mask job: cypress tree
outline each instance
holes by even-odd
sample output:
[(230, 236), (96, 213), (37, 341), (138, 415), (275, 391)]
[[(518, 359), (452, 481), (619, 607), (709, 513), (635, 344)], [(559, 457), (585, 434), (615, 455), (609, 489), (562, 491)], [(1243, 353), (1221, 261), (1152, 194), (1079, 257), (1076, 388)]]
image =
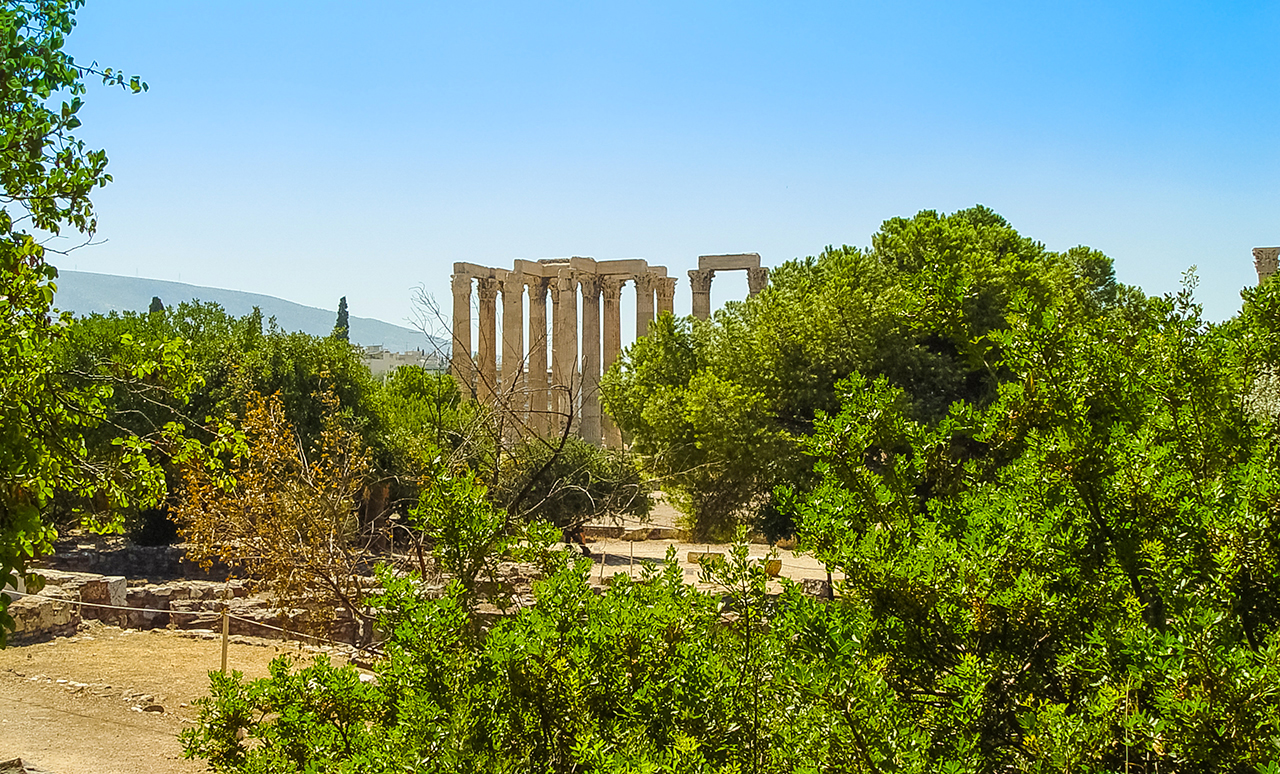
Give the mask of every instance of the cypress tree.
[(345, 296), (340, 299), (337, 313), (337, 317), (333, 333), (333, 336), (344, 341), (349, 341), (349, 322), (347, 301)]

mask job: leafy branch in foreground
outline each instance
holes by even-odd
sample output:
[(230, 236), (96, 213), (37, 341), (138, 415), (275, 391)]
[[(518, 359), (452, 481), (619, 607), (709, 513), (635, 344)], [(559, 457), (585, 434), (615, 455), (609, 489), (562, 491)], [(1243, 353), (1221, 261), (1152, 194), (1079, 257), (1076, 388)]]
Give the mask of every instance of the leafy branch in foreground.
[[(57, 271), (45, 261), (46, 249), (36, 237), (54, 239), (68, 229), (90, 238), (97, 225), (90, 194), (110, 181), (105, 151), (91, 149), (76, 136), (86, 75), (100, 75), (107, 82), (140, 91), (146, 87), (139, 79), (122, 77), (116, 69), (79, 66), (63, 48), (84, 0), (7, 0), (0, 4), (0, 237), (0, 589), (16, 584), (34, 558), (49, 551), (56, 532), (46, 521), (44, 512), (54, 491), (67, 491), (111, 507), (127, 502), (154, 502), (163, 490), (163, 474), (147, 455), (154, 439), (125, 434), (106, 450), (91, 450), (85, 435), (110, 418), (103, 406), (111, 389), (106, 385), (73, 381), (55, 367), (54, 345), (66, 320), (52, 311)], [(0, 646), (13, 623), (6, 611), (9, 597), (0, 593)], [(163, 373), (181, 383), (181, 373), (162, 368)], [(114, 518), (101, 527), (115, 527)]]

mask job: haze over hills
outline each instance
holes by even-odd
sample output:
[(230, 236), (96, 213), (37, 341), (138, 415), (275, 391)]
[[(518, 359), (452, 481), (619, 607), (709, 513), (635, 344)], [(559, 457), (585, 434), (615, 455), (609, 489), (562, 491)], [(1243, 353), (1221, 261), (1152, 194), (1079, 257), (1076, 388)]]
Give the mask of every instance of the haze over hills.
[[(159, 297), (167, 308), (192, 299), (220, 304), (230, 315), (243, 316), (258, 307), (266, 320), (274, 316), (280, 328), (287, 331), (300, 331), (314, 335), (328, 335), (332, 331), (336, 318), (337, 298), (332, 310), (313, 308), (271, 296), (232, 290), (203, 287), (178, 282), (64, 270), (59, 270), (54, 307), (82, 316), (90, 314), (131, 311), (142, 312), (148, 310), (152, 297)], [(418, 350), (448, 352), (448, 342), (425, 335), (415, 329), (349, 314), (349, 338), (352, 343), (368, 346), (379, 345), (392, 352)]]

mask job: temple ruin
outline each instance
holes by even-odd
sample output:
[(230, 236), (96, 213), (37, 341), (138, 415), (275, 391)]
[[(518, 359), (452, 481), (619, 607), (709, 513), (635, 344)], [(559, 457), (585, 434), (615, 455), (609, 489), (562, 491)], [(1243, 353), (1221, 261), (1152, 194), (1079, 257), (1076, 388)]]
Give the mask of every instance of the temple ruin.
[(741, 254), (713, 255), (700, 256), (698, 260), (698, 269), (688, 271), (692, 293), (691, 315), (698, 319), (708, 319), (711, 311), (710, 292), (713, 279), (716, 271), (743, 270), (747, 272), (749, 295), (756, 295), (767, 285), (768, 269), (761, 267), (759, 254), (755, 253)]
[[(563, 431), (565, 421), (584, 439), (597, 445), (622, 446), (621, 432), (600, 409), (599, 378), (620, 356), (622, 336), (620, 298), (625, 285), (635, 288), (635, 338), (646, 336), (650, 321), (663, 312), (674, 313), (675, 277), (668, 277), (666, 267), (650, 265), (643, 259), (599, 261), (582, 256), (563, 259), (515, 260), (510, 271), (462, 262), (454, 264), (452, 372), (464, 397), (497, 407), (512, 420), (512, 428), (544, 435)], [(710, 316), (710, 287), (715, 271), (746, 270), (752, 296), (767, 284), (767, 269), (761, 268), (758, 253), (736, 255), (700, 256), (698, 269), (688, 272), (693, 289), (693, 315), (703, 320)], [(478, 331), (474, 349), (472, 339), (472, 286), (477, 297)], [(551, 331), (548, 339), (547, 295), (551, 297)], [(525, 336), (525, 293), (528, 298), (528, 332)], [(501, 302), (503, 326), (498, 325), (497, 307)], [(471, 357), (457, 357), (455, 353), (470, 353)]]

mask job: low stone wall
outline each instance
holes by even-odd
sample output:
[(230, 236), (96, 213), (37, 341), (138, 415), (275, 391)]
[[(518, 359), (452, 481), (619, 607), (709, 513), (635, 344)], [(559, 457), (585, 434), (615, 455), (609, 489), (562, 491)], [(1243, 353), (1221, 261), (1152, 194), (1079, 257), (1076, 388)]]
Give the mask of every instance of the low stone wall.
[[(230, 613), (229, 634), (275, 639), (293, 638), (288, 632), (305, 631), (310, 612), (302, 609), (282, 610), (272, 606), (266, 596), (252, 594), (249, 584), (242, 580), (225, 581), (185, 580), (129, 586), (125, 577), (46, 569), (36, 571), (47, 581), (36, 597), (11, 593), (9, 611), (17, 624), (10, 640), (15, 646), (74, 634), (84, 620), (99, 620), (110, 625), (139, 630), (167, 628), (221, 631), (221, 612), (225, 606)], [(337, 642), (355, 643), (366, 633), (355, 620), (340, 618), (328, 624), (324, 637)]]
[(119, 538), (108, 538), (93, 542), (59, 542), (54, 554), (44, 559), (41, 564), (49, 569), (160, 581), (183, 579), (223, 581), (229, 577), (229, 569), (225, 564), (217, 563), (207, 570), (187, 558), (186, 546), (182, 544), (166, 546), (138, 546)]

